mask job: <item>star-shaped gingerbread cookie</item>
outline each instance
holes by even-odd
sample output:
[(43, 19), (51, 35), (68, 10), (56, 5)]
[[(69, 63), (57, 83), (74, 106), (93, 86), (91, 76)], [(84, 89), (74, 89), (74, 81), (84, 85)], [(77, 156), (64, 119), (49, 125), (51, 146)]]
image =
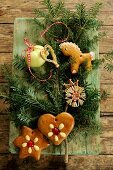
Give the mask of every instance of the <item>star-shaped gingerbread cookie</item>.
[(38, 129), (32, 130), (32, 129), (25, 126), (23, 126), (22, 129), (21, 136), (17, 137), (14, 141), (14, 143), (13, 141), (14, 145), (20, 148), (19, 156), (21, 159), (30, 156), (34, 157), (37, 161), (38, 160), (40, 159), (41, 151), (42, 150), (48, 147), (49, 145), (48, 141), (44, 139), (43, 135), (42, 134)]

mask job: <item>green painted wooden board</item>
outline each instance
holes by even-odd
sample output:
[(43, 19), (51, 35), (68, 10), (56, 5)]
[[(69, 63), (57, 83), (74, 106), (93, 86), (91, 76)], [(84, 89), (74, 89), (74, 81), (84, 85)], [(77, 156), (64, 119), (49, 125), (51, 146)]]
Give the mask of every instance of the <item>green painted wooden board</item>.
[[(38, 33), (35, 26), (33, 19), (29, 18), (16, 18), (14, 24), (14, 41), (13, 52), (13, 56), (20, 55), (22, 55), (22, 51), (26, 48), (26, 45), (25, 45), (23, 40), (26, 36), (30, 41), (30, 42), (34, 44), (35, 40), (36, 41)], [(76, 139), (72, 140), (71, 141), (69, 144), (69, 153), (70, 155), (81, 154), (99, 154), (99, 149), (100, 151), (99, 144), (99, 136), (91, 136), (89, 135), (87, 136), (81, 132), (77, 134), (76, 135)], [(10, 122), (10, 129), (9, 144), (10, 152), (12, 153), (16, 153), (17, 151), (12, 142), (19, 134), (19, 131), (16, 127), (15, 129), (14, 123)], [(99, 89), (100, 87), (99, 74), (99, 70), (93, 70), (90, 74), (88, 78), (88, 82), (91, 83), (96, 86), (95, 87)], [(64, 146), (63, 148), (64, 143), (63, 141), (63, 144), (59, 147), (55, 147), (51, 146), (47, 149), (42, 152), (45, 154), (51, 155), (50, 154), (60, 155), (65, 153)], [(99, 49), (97, 45), (93, 51), (95, 51), (97, 59), (99, 56)], [(100, 110), (99, 108), (97, 115), (97, 120), (99, 120), (100, 114)]]

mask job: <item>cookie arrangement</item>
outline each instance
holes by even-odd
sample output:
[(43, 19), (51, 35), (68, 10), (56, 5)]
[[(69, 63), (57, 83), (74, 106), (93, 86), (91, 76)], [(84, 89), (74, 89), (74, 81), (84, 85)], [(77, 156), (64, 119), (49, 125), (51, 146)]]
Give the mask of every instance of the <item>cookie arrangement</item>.
[[(47, 9), (46, 11), (35, 10), (37, 16), (33, 19), (17, 19), (18, 24), (24, 23), (25, 28), (16, 29), (15, 32), (14, 49), (13, 70), (12, 74), (7, 68), (5, 72), (6, 79), (9, 87), (9, 93), (5, 100), (10, 104), (11, 119), (16, 127), (19, 129), (20, 134), (14, 139), (13, 144), (19, 148), (19, 157), (22, 159), (30, 156), (37, 160), (39, 160), (44, 150), (48, 152), (50, 146), (55, 151), (61, 147), (65, 156), (65, 162), (68, 162), (68, 145), (71, 140), (76, 145), (76, 136), (80, 134), (82, 137), (90, 135), (98, 134), (100, 129), (99, 118), (99, 106), (101, 98), (100, 94), (98, 68), (99, 68), (100, 60), (98, 57), (98, 50), (96, 51), (95, 45), (98, 41), (98, 37), (97, 33), (100, 25), (100, 21), (96, 17), (100, 7), (100, 5), (96, 4), (88, 10), (87, 9), (84, 4), (77, 4), (75, 11), (69, 11), (61, 1), (53, 5), (51, 1), (52, 0), (44, 1)], [(19, 36), (21, 31), (21, 37)]]
[[(50, 141), (55, 145), (60, 145), (63, 140), (65, 140), (73, 128), (74, 126), (74, 119), (69, 113), (65, 112), (58, 114), (56, 117), (48, 113), (41, 116), (38, 121), (37, 126), (38, 126), (37, 129), (32, 130), (31, 128), (24, 126), (22, 127), (21, 132), (21, 136), (18, 137), (13, 141), (14, 145), (20, 148), (19, 154), (19, 158), (22, 159), (27, 157), (30, 156), (38, 160), (40, 159), (41, 151), (42, 150), (46, 148), (50, 145)], [(50, 140), (45, 139), (44, 136), (45, 136)]]
[[(20, 148), (19, 158), (25, 158), (29, 156), (31, 156), (38, 160), (40, 159), (41, 151), (41, 150), (46, 148), (52, 143), (55, 145), (59, 145), (66, 139), (73, 129), (75, 124), (75, 120), (73, 116), (69, 113), (66, 112), (68, 108), (68, 105), (72, 107), (79, 107), (79, 105), (83, 105), (84, 101), (86, 100), (86, 96), (84, 87), (79, 87), (78, 85), (79, 79), (75, 82), (73, 82), (70, 78), (69, 80), (69, 84), (64, 84), (65, 88), (64, 93), (65, 91), (65, 99), (67, 104), (66, 105), (65, 112), (60, 113), (59, 112), (57, 116), (55, 116), (49, 113), (44, 114), (39, 117), (37, 124), (37, 129), (33, 130), (25, 126), (22, 127), (22, 134), (13, 141), (14, 145)], [(30, 68), (33, 67), (40, 67), (46, 62), (44, 61), (48, 61), (53, 64), (58, 68), (60, 65), (58, 64), (56, 56), (51, 46), (47, 45), (44, 46), (50, 48), (52, 52), (53, 60), (47, 59), (47, 56), (49, 53), (44, 47), (37, 45), (36, 46), (30, 45), (29, 41), (25, 38), (25, 42), (29, 47), (24, 51), (26, 51), (26, 55), (25, 60), (26, 61), (31, 75), (34, 77), (33, 73), (32, 73)], [(73, 42), (65, 42), (59, 45), (64, 55), (72, 57), (71, 71), (72, 75), (74, 72), (74, 74), (78, 72), (79, 66), (82, 62), (86, 61), (86, 68), (91, 70), (92, 65), (91, 64), (92, 58), (90, 53), (84, 54), (83, 55), (77, 45), (72, 43)], [(49, 140), (44, 139), (44, 135)], [(78, 55), (77, 52), (79, 53)]]

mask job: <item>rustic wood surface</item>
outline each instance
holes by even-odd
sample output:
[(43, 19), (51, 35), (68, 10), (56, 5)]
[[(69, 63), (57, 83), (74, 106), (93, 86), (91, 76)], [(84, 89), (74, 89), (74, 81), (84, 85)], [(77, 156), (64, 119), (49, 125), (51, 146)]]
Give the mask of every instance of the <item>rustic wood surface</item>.
[[(109, 73), (105, 71), (105, 70), (102, 66), (100, 70), (101, 74), (101, 89), (106, 90), (110, 94), (107, 99), (101, 102), (101, 123), (102, 127), (101, 138), (101, 152), (99, 156), (73, 156), (69, 156), (69, 161), (68, 166), (64, 164), (63, 156), (42, 156), (41, 160), (37, 162), (30, 158), (23, 160), (18, 160), (18, 155), (11, 155), (8, 150), (9, 126), (9, 119), (8, 112), (4, 110), (9, 105), (4, 105), (2, 100), (0, 103), (0, 161), (0, 170), (36, 170), (34, 169), (43, 170), (47, 169), (56, 170), (76, 170), (74, 169), (81, 170), (113, 170), (113, 77), (113, 73)], [(15, 17), (33, 17), (34, 15), (33, 8), (40, 8), (45, 10), (42, 5), (40, 0), (0, 0), (0, 70), (1, 68), (1, 64), (6, 63), (11, 63), (12, 59), (13, 41), (13, 25)], [(99, 17), (104, 23), (102, 30), (107, 31), (107, 35), (100, 43), (100, 58), (110, 50), (113, 49), (113, 0), (98, 0), (98, 2), (103, 2), (103, 7), (100, 13)], [(95, 0), (89, 1), (91, 0), (65, 0), (65, 5), (73, 10), (74, 4), (78, 2), (84, 2), (89, 7), (96, 2)], [(5, 87), (7, 84), (0, 72), (0, 89)], [(52, 0), (53, 4), (58, 0)]]

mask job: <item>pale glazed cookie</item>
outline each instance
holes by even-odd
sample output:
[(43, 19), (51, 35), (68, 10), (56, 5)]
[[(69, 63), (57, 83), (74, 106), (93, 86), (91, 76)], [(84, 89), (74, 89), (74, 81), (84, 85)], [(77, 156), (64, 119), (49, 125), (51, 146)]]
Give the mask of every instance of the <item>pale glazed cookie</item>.
[(23, 125), (22, 130), (21, 136), (17, 137), (14, 141), (14, 143), (13, 141), (14, 145), (20, 148), (19, 157), (22, 159), (27, 157), (30, 156), (34, 157), (37, 160), (41, 159), (40, 158), (42, 148), (43, 149), (48, 147), (49, 146), (49, 142), (48, 144), (47, 140), (45, 140), (43, 136), (38, 129), (33, 130), (25, 126), (24, 127)]
[(74, 126), (74, 118), (70, 114), (66, 112), (61, 112), (63, 113), (58, 114), (56, 117), (48, 113), (41, 116), (38, 121), (38, 127), (41, 132), (48, 138), (51, 140), (54, 145), (59, 145), (69, 134), (73, 128)]

